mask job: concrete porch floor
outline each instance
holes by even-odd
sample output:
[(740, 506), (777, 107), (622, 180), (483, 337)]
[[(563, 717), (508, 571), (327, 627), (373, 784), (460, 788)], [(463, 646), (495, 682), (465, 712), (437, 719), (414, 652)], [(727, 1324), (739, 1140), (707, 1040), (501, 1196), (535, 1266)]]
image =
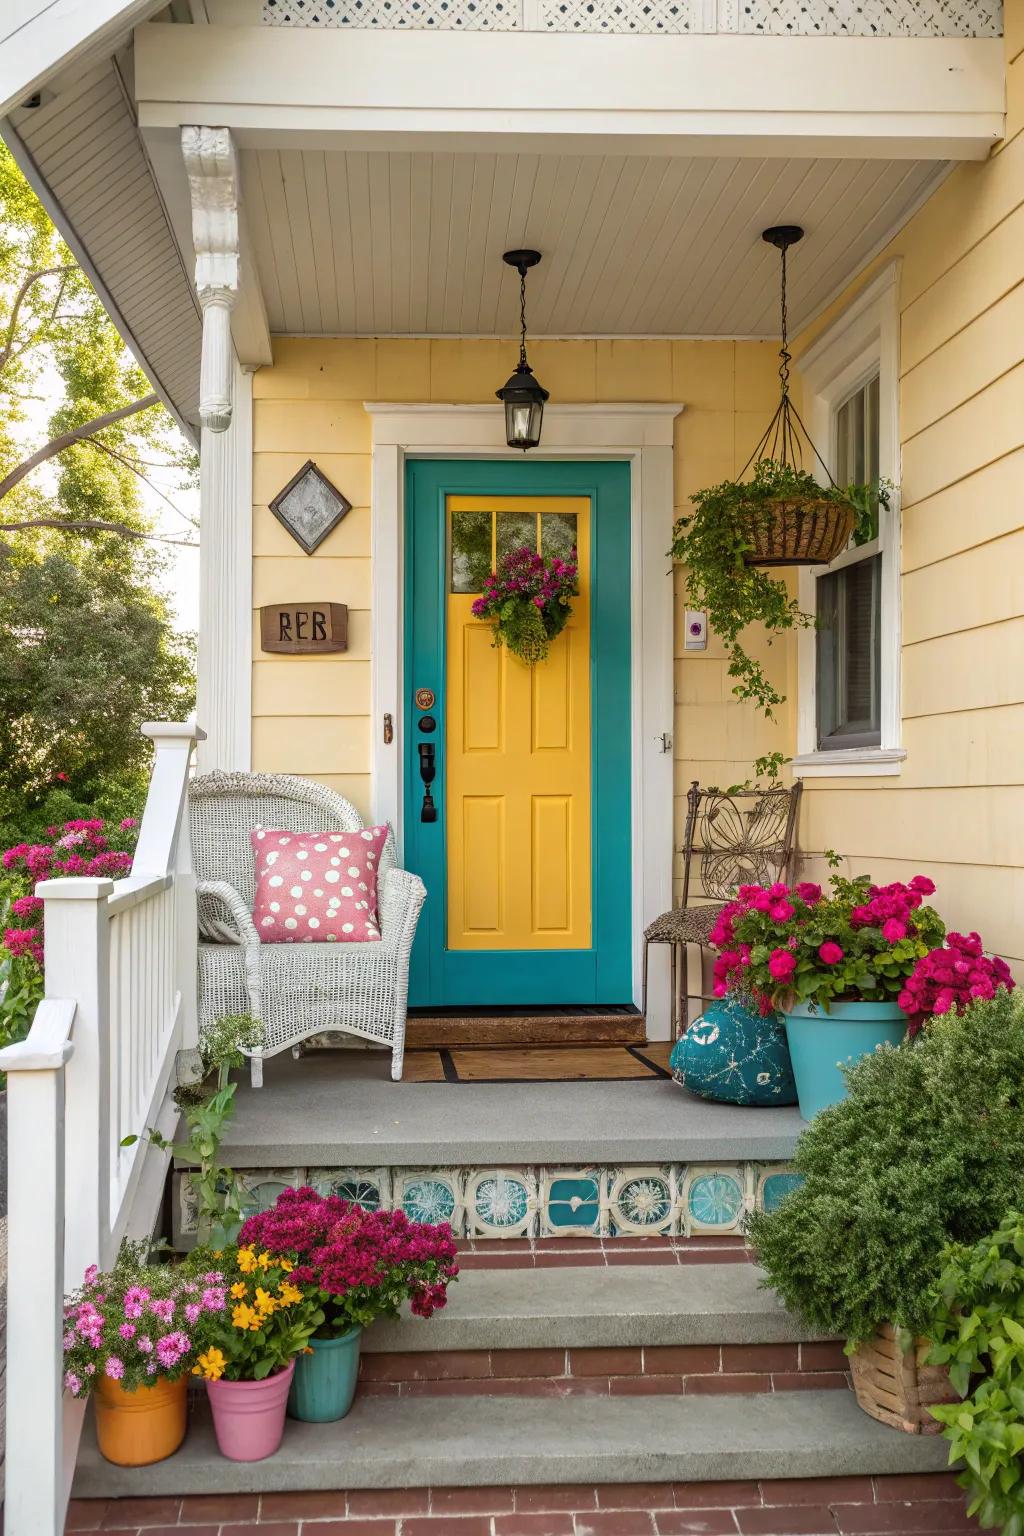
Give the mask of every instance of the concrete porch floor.
[(519, 1163), (575, 1164), (582, 1159), (605, 1164), (728, 1161), (787, 1161), (805, 1124), (795, 1107), (759, 1109), (705, 1103), (669, 1081), (498, 1083), (392, 1083), (389, 1052), (314, 1051), (296, 1061), (287, 1053), (264, 1062), (264, 1087), (253, 1091), (244, 1072), (237, 1096), (236, 1114), (221, 1150), (233, 1166), (244, 1168), (307, 1166), (404, 1166)]

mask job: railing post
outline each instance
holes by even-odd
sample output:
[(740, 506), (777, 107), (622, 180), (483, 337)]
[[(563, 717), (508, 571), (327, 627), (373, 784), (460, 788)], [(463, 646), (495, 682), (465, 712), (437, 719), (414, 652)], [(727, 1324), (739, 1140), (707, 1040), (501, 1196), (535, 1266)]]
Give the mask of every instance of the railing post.
[(79, 1284), (88, 1264), (106, 1262), (110, 1227), (110, 1067), (109, 1056), (110, 947), (107, 899), (115, 885), (110, 879), (68, 878), (40, 882), (35, 891), (44, 900), (46, 995), (73, 998), (77, 1005), (73, 1056), (67, 1067), (65, 1088), (67, 1224), (65, 1239), (65, 1276), (68, 1290)]
[(150, 786), (133, 864), (133, 875), (149, 876), (173, 873), (176, 935), (175, 966), (181, 1001), (182, 1049), (190, 1049), (198, 1043), (197, 987), (197, 911), (189, 826), (187, 794), (192, 752), (197, 742), (206, 739), (206, 733), (191, 721), (184, 723), (146, 723), (141, 730), (154, 742), (154, 761)]
[(0, 1069), (7, 1072), (9, 1193), (8, 1232), (5, 1517), (6, 1536), (59, 1536), (63, 1530), (69, 1484), (64, 1447), (61, 1348), (65, 1250), (65, 1064), (73, 1053), (69, 1038), (75, 1013), (75, 1003), (46, 999), (38, 1008), (28, 1039), (0, 1052)]

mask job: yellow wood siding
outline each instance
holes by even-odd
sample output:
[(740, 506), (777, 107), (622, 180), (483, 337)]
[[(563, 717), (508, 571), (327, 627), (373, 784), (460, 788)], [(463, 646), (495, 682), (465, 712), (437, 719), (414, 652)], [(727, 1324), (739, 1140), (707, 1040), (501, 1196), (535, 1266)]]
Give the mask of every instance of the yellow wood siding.
[(988, 944), (1024, 968), (1024, 371), (1024, 0), (1009, 0), (1006, 9), (1008, 132), (987, 162), (958, 167), (859, 281), (797, 343), (811, 340), (880, 266), (901, 257), (900, 429), (902, 458), (902, 729), (907, 758), (899, 778), (807, 781), (800, 833), (808, 870), (821, 870), (814, 852), (831, 846), (847, 857), (848, 867), (886, 880), (922, 870), (938, 881), (938, 905), (951, 926), (978, 929)]

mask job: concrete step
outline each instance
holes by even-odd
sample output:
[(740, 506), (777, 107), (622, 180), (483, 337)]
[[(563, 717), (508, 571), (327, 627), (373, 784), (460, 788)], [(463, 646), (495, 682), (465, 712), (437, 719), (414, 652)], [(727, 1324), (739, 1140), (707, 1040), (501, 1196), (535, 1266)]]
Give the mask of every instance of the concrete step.
[(789, 1159), (804, 1125), (796, 1108), (753, 1109), (703, 1102), (667, 1080), (512, 1084), (391, 1082), (388, 1054), (340, 1051), (314, 1051), (296, 1061), (287, 1053), (267, 1060), (263, 1089), (252, 1090), (244, 1073), (240, 1080), (235, 1114), (221, 1149), (226, 1160), (236, 1169), (513, 1167), (657, 1164), (780, 1163)]
[(448, 1304), (427, 1322), (409, 1315), (376, 1323), (364, 1336), (365, 1353), (545, 1349), (563, 1349), (792, 1343), (814, 1339), (784, 1307), (772, 1291), (760, 1288), (761, 1272), (749, 1263), (682, 1266), (634, 1265), (470, 1271), (449, 1288)]
[(761, 1396), (718, 1396), (647, 1398), (570, 1397), (565, 1399), (455, 1398), (428, 1407), (415, 1398), (384, 1399), (360, 1396), (348, 1418), (332, 1426), (288, 1422), (280, 1451), (262, 1463), (233, 1463), (218, 1454), (206, 1405), (200, 1398), (183, 1448), (169, 1460), (141, 1469), (116, 1468), (98, 1454), (90, 1416), (83, 1438), (74, 1487), (76, 1498), (328, 1489), (463, 1487), (585, 1483), (696, 1482), (736, 1479), (784, 1479), (935, 1472), (946, 1465), (946, 1446), (939, 1438), (904, 1435), (879, 1424), (860, 1411), (851, 1393), (809, 1391)]

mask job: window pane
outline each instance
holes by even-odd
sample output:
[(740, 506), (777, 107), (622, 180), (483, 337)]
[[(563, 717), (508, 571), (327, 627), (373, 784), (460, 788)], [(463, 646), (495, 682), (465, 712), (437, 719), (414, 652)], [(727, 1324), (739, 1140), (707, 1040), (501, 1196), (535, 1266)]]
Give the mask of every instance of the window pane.
[(823, 749), (880, 744), (880, 597), (881, 555), (877, 555), (817, 580), (817, 702), (819, 747)]
[(575, 513), (541, 513), (541, 552), (547, 560), (556, 558), (567, 562), (577, 549), (577, 517)]
[(535, 512), (503, 511), (496, 514), (497, 523), (496, 536), (496, 558), (499, 562), (503, 556), (516, 549), (526, 546), (535, 552), (537, 548), (537, 517)]
[(481, 593), (486, 579), (492, 568), (491, 553), (492, 513), (484, 511), (453, 512), (451, 522), (451, 592), (456, 593)]
[(841, 486), (852, 484), (869, 484), (877, 481), (879, 473), (879, 379), (876, 375), (843, 403), (836, 411), (836, 483)]

